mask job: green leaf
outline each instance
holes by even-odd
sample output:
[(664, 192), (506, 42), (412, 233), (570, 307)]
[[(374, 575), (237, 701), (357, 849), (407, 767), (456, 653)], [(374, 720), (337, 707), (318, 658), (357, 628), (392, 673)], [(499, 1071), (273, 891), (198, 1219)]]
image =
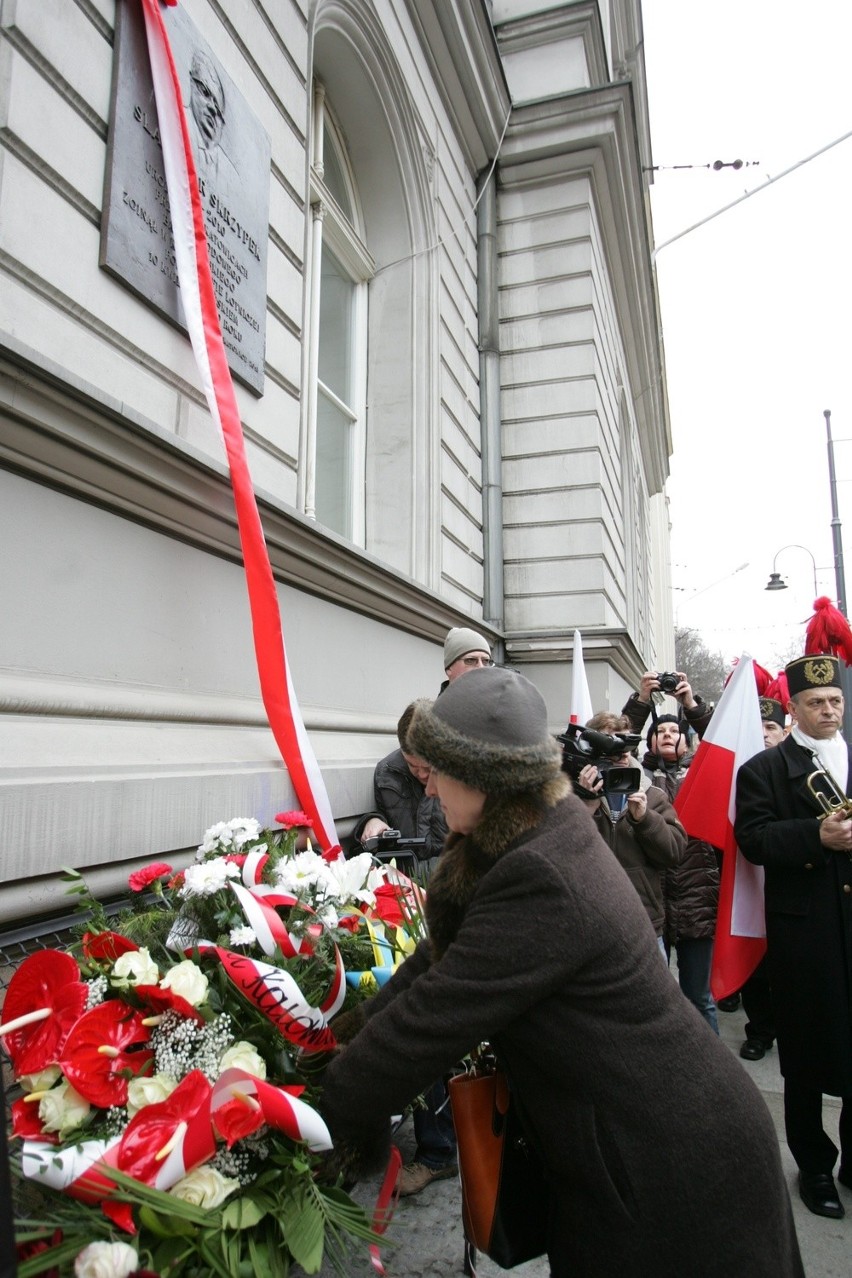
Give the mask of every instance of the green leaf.
[(196, 1226), (190, 1221), (184, 1220), (171, 1213), (167, 1215), (160, 1213), (147, 1204), (140, 1207), (139, 1212), (140, 1223), (156, 1237), (162, 1239), (178, 1237), (192, 1237), (197, 1233)]
[(242, 1196), (227, 1203), (222, 1212), (222, 1223), (225, 1228), (241, 1230), (255, 1226), (267, 1213), (268, 1208), (250, 1196)]
[(280, 1221), (287, 1245), (295, 1261), (300, 1264), (308, 1274), (317, 1273), (322, 1265), (325, 1224), (324, 1215), (313, 1195), (308, 1197), (298, 1191), (281, 1203)]

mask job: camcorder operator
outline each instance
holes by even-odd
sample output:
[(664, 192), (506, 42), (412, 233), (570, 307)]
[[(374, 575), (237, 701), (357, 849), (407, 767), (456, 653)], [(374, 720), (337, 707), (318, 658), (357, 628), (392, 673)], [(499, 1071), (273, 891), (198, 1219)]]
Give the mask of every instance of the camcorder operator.
[[(563, 750), (562, 769), (573, 780), (575, 793), (581, 798), (591, 800), (605, 796), (610, 809), (623, 809), (625, 797), (641, 789), (642, 773), (638, 766), (624, 766), (621, 759), (635, 751), (641, 740), (640, 734), (625, 732), (610, 734), (576, 724), (569, 724), (564, 733), (556, 736)], [(594, 773), (584, 771), (590, 766), (596, 768)], [(586, 784), (580, 783), (583, 772)]]

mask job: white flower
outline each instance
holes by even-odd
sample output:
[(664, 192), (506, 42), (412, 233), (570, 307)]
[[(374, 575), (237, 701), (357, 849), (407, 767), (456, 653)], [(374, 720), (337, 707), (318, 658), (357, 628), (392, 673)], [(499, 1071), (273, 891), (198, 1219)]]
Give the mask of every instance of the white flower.
[(366, 888), (366, 882), (373, 867), (373, 859), (369, 853), (363, 853), (348, 860), (341, 856), (334, 861), (327, 864), (327, 868), (338, 884), (338, 897), (343, 904), (353, 900), (374, 904), (375, 900), (374, 893)]
[(240, 868), (235, 863), (226, 861), (222, 858), (216, 858), (187, 868), (181, 893), (183, 897), (207, 896), (224, 889), (228, 880), (240, 878)]
[(64, 1080), (55, 1087), (50, 1089), (39, 1102), (38, 1111), (44, 1130), (48, 1132), (57, 1132), (62, 1139), (67, 1132), (77, 1127), (88, 1115), (91, 1107), (88, 1101), (78, 1094), (67, 1081)]
[(130, 951), (120, 955), (114, 963), (110, 977), (111, 984), (117, 989), (125, 989), (139, 985), (156, 985), (159, 980), (159, 970), (156, 964), (151, 958), (148, 949), (143, 947), (136, 951)]
[(242, 848), (246, 843), (260, 839), (261, 829), (259, 822), (253, 818), (235, 818), (229, 824), (234, 846), (238, 849)]
[(261, 832), (260, 824), (253, 818), (235, 818), (228, 822), (220, 822), (212, 826), (206, 831), (202, 842), (197, 849), (196, 860), (200, 861), (214, 852), (228, 852), (242, 848), (245, 844), (259, 839)]
[(24, 1091), (29, 1092), (46, 1090), (53, 1087), (61, 1076), (61, 1071), (58, 1065), (48, 1065), (39, 1072), (21, 1075), (18, 1079)]
[(285, 860), (280, 861), (276, 868), (276, 875), (279, 885), (286, 890), (296, 894), (304, 895), (311, 889), (318, 891), (321, 896), (335, 895), (337, 891), (337, 882), (331, 874), (322, 856), (312, 851), (305, 851)]
[(220, 1073), (230, 1068), (237, 1068), (263, 1081), (267, 1076), (266, 1063), (251, 1044), (240, 1039), (222, 1055), (220, 1062)]
[(335, 907), (330, 903), (325, 903), (317, 906), (316, 915), (319, 921), (327, 928), (336, 928), (339, 923), (339, 915)]
[(252, 928), (248, 926), (242, 926), (231, 929), (229, 937), (229, 942), (231, 946), (250, 946), (255, 944), (257, 940), (256, 934)]
[(78, 1255), (74, 1263), (74, 1271), (76, 1278), (125, 1278), (139, 1267), (139, 1257), (135, 1249), (127, 1244), (120, 1242), (97, 1241), (90, 1244)]
[(184, 999), (194, 1007), (200, 1006), (206, 999), (209, 983), (208, 978), (192, 960), (185, 960), (173, 966), (159, 984), (161, 988), (168, 989)]
[(168, 1191), (177, 1198), (196, 1206), (211, 1210), (220, 1205), (228, 1195), (240, 1187), (239, 1180), (224, 1177), (214, 1169), (208, 1166), (201, 1166), (190, 1172)]
[(127, 1108), (130, 1117), (149, 1104), (158, 1103), (166, 1099), (177, 1086), (177, 1080), (169, 1075), (159, 1073), (149, 1077), (137, 1077), (130, 1080), (128, 1085)]

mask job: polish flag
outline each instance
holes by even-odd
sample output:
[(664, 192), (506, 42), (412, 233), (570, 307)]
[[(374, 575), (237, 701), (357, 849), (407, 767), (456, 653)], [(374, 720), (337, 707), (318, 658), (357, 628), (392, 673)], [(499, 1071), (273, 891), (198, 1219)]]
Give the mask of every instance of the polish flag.
[(736, 844), (734, 834), (736, 776), (740, 766), (765, 748), (753, 662), (746, 654), (740, 660), (715, 709), (685, 779), (673, 804), (689, 836), (709, 842), (723, 851), (719, 904), (711, 976), (711, 991), (715, 999), (724, 998), (739, 990), (758, 964), (766, 951), (762, 867), (753, 865), (742, 856)]
[(569, 723), (585, 725), (594, 714), (585, 669), (581, 634), (579, 630), (574, 630), (572, 666), (572, 681)]

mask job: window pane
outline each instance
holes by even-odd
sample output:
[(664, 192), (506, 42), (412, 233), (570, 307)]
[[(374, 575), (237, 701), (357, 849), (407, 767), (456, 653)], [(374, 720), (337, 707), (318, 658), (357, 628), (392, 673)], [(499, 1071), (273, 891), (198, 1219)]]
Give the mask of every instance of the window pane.
[(322, 257), (322, 269), (320, 315), (319, 378), (344, 402), (349, 403), (351, 391), (352, 317), (355, 285), (346, 275), (334, 255), (324, 247)]
[(319, 522), (344, 536), (351, 536), (352, 421), (318, 387), (316, 459), (316, 515)]
[(337, 151), (329, 131), (325, 130), (323, 146), (323, 181), (336, 202), (349, 221), (353, 222), (351, 203)]

